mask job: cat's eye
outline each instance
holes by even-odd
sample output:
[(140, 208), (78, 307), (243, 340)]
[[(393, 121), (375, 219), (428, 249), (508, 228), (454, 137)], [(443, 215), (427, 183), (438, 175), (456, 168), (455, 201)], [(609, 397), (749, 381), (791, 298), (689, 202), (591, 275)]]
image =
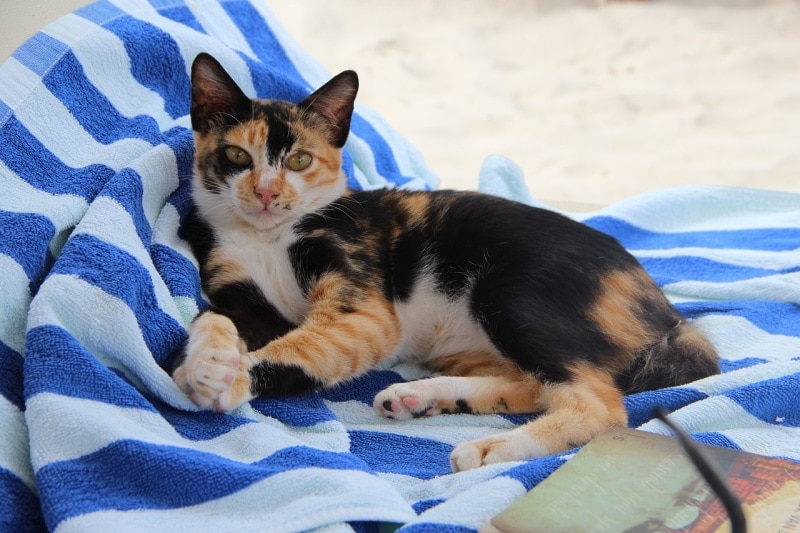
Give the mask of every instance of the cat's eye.
[(252, 161), (251, 157), (246, 151), (239, 147), (235, 146), (229, 146), (225, 148), (224, 153), (229, 162), (237, 166), (244, 167), (249, 165)]
[(287, 158), (286, 163), (289, 168), (294, 171), (300, 171), (306, 169), (310, 165), (312, 161), (312, 157), (309, 153), (305, 152), (298, 152), (291, 155)]

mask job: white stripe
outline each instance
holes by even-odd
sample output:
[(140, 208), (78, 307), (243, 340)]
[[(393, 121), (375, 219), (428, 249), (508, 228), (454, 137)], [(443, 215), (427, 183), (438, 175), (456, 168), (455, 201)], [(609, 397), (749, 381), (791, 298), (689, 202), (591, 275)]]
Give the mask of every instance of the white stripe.
[(131, 162), (128, 167), (140, 176), (143, 187), (142, 203), (145, 215), (152, 228), (170, 196), (179, 186), (177, 161), (175, 154), (169, 146), (163, 144), (153, 148), (143, 156)]
[(185, 327), (189, 327), (188, 326), (198, 313), (199, 309), (194, 299), (189, 297), (181, 296), (177, 296), (173, 298), (180, 317), (181, 324)]
[[(189, 248), (188, 243), (180, 238), (177, 231), (180, 224), (180, 215), (172, 204), (166, 203), (160, 212), (153, 228), (153, 242), (159, 244), (167, 246), (185, 258), (197, 268), (199, 264)], [(197, 314), (199, 310), (194, 299), (186, 296), (174, 296), (173, 300), (183, 325), (187, 326)]]
[(326, 400), (326, 405), (348, 429), (392, 434), (433, 440), (453, 445), (487, 436), (516, 427), (514, 423), (498, 415), (455, 414), (415, 419), (405, 421), (391, 420), (378, 416), (372, 407), (358, 401), (331, 402)]
[(486, 482), (521, 463), (515, 462), (513, 463), (499, 463), (491, 464), (478, 468), (467, 470), (450, 475), (434, 477), (426, 480), (412, 476), (394, 473), (378, 473), (379, 477), (391, 483), (393, 487), (401, 493), (407, 501), (422, 501), (432, 499), (447, 499), (480, 483)]
[[(130, 254), (146, 269), (150, 277), (159, 308), (182, 324), (182, 317), (164, 281), (160, 276), (153, 263), (149, 251), (145, 249), (130, 215), (117, 201), (109, 197), (99, 196), (94, 202), (79, 226), (75, 234), (91, 235)], [(108, 221), (115, 221), (111, 225)]]
[(800, 249), (777, 251), (769, 251), (746, 249), (721, 249), (694, 247), (677, 247), (668, 249), (644, 250), (631, 249), (631, 253), (638, 258), (669, 258), (696, 257), (730, 265), (754, 268), (777, 270), (793, 268), (800, 265)]
[(144, 340), (135, 315), (124, 302), (73, 275), (54, 274), (46, 279), (32, 303), (28, 319), (29, 330), (39, 326), (52, 325), (61, 327), (70, 333), (82, 347), (108, 367), (119, 369), (141, 390), (148, 391), (158, 398), (178, 408), (191, 409), (196, 408), (177, 387), (167, 373), (157, 365)]
[[(163, 98), (156, 92), (140, 84), (131, 74), (130, 61), (124, 45), (116, 35), (92, 22), (74, 14), (69, 14), (46, 27), (42, 32), (68, 45), (80, 63), (88, 80), (100, 91), (123, 116), (130, 118), (145, 114), (156, 121), (161, 131), (165, 131), (176, 125), (176, 121), (166, 112)], [(101, 55), (97, 50), (104, 50)]]
[[(691, 383), (690, 387), (710, 396), (721, 394), (739, 388), (757, 384), (761, 382), (780, 378), (800, 372), (800, 360), (773, 362), (751, 366), (727, 372), (723, 374), (710, 377)], [(714, 414), (713, 409), (708, 409), (704, 414)]]
[(52, 194), (37, 188), (22, 180), (0, 160), (0, 180), (2, 184), (3, 193), (0, 197), (0, 210), (19, 213), (35, 213), (50, 219), (56, 230), (56, 234), (50, 244), (50, 250), (53, 255), (57, 256), (69, 236), (69, 232), (80, 220), (88, 208), (88, 204), (84, 198), (73, 194)]
[[(125, 138), (106, 145), (95, 140), (76, 119), (74, 115), (42, 84), (37, 74), (31, 71), (12, 57), (3, 66), (4, 70), (0, 75), (32, 89), (23, 101), (13, 106), (17, 118), (52, 154), (66, 165), (73, 168), (80, 168), (95, 164), (105, 165), (115, 170), (123, 168), (126, 163), (151, 148), (151, 144), (139, 139)], [(13, 84), (3, 82), (0, 86), (0, 99), (7, 102), (20, 99), (11, 94), (16, 89)]]
[(209, 52), (222, 63), (227, 71), (247, 95), (255, 95), (255, 90), (249, 69), (246, 64), (236, 52), (213, 37), (192, 30), (185, 25), (162, 16), (147, 0), (108, 0), (116, 7), (135, 18), (142, 20), (153, 25), (171, 36), (176, 44), (184, 60), (188, 74), (195, 56), (201, 52)]
[(40, 86), (40, 80), (38, 76), (34, 75), (18, 61), (14, 58), (10, 57), (4, 63), (0, 64), (0, 78), (2, 82), (0, 85), (0, 101), (4, 102), (10, 108), (15, 111), (24, 104), (29, 94), (35, 89)]
[[(28, 423), (36, 437), (32, 440), (34, 465), (36, 471), (50, 463), (81, 458), (120, 440), (133, 440), (151, 445), (185, 448), (215, 455), (244, 464), (261, 461), (283, 448), (301, 446), (336, 452), (347, 452), (349, 447), (347, 433), (341, 424), (331, 421), (308, 427), (294, 427), (285, 425), (274, 419), (260, 415), (253, 418), (256, 422), (244, 424), (214, 438), (206, 440), (194, 440), (183, 437), (158, 413), (141, 409), (121, 407), (90, 399), (68, 397), (53, 393), (40, 393), (27, 400)], [(53, 420), (58, 420), (58, 432), (52, 431)]]
[(180, 225), (180, 216), (178, 212), (171, 203), (166, 203), (160, 211), (153, 227), (153, 242), (167, 246), (171, 248), (184, 257), (190, 262), (196, 266), (198, 266), (197, 260), (192, 253), (187, 242), (178, 236), (178, 229)]
[(182, 532), (211, 531), (269, 531), (273, 533), (290, 533), (342, 522), (371, 520), (404, 523), (416, 516), (412, 508), (387, 484), (374, 476), (358, 471), (337, 471), (314, 468), (305, 468), (277, 474), (228, 496), (189, 507), (163, 510), (138, 509), (130, 511), (103, 511), (81, 515), (62, 522), (55, 530), (60, 533), (113, 530), (119, 532), (161, 531)]
[(0, 272), (2, 272), (2, 290), (0, 290), (0, 340), (10, 348), (20, 354), (24, 354), (25, 340), (25, 331), (27, 314), (31, 299), (29, 288), (29, 280), (23, 268), (12, 258), (7, 255), (0, 253)]
[(19, 411), (16, 406), (9, 402), (4, 396), (0, 395), (0, 428), (2, 428), (2, 437), (3, 443), (0, 447), (0, 467), (10, 471), (35, 493), (37, 493), (33, 470), (30, 463), (29, 442), (29, 437), (25, 419), (25, 414)]
[(581, 215), (581, 219), (597, 216), (610, 216), (627, 221), (643, 229), (658, 232), (674, 232), (785, 228), (800, 228), (800, 194), (777, 191), (718, 186), (685, 186), (646, 192), (626, 199), (598, 211)]
[(800, 304), (800, 271), (787, 274), (782, 274), (729, 282), (713, 282), (690, 280), (666, 284), (662, 290), (679, 295), (712, 300), (756, 300), (771, 301)]
[(745, 318), (733, 315), (710, 314), (691, 321), (707, 336), (723, 359), (734, 361), (746, 358), (757, 358), (769, 361), (786, 361), (793, 357), (800, 357), (800, 337), (771, 334), (757, 327)]
[(526, 492), (524, 487), (519, 481), (506, 477), (500, 476), (460, 492), (444, 502), (426, 511), (411, 521), (409, 525), (417, 523), (440, 523), (450, 527), (459, 526), (474, 529), (478, 529), (482, 526), (486, 525), (491, 518), (507, 507)]
[(200, 24), (206, 31), (209, 35), (231, 47), (244, 53), (254, 59), (258, 59), (256, 55), (251, 48), (245, 37), (241, 32), (236, 24), (218, 2), (207, 1), (202, 3), (196, 2), (187, 2), (186, 5)]
[[(670, 418), (680, 427), (689, 433), (712, 432), (721, 433), (745, 451), (770, 456), (780, 456), (800, 460), (800, 428), (779, 425), (779, 420), (774, 424), (766, 422), (754, 416), (734, 400), (724, 396), (716, 396), (689, 405), (670, 414)], [(654, 419), (637, 428), (642, 430), (664, 435), (672, 435), (671, 431), (660, 420)]]

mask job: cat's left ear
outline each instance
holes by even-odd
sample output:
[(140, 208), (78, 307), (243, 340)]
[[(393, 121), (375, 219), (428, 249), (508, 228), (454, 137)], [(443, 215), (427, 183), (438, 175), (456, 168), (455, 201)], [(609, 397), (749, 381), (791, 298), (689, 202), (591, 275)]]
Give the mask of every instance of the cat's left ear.
[(358, 76), (354, 71), (348, 70), (337, 75), (297, 105), (304, 109), (315, 113), (325, 118), (331, 144), (339, 148), (344, 145), (349, 132), (356, 94), (358, 90)]

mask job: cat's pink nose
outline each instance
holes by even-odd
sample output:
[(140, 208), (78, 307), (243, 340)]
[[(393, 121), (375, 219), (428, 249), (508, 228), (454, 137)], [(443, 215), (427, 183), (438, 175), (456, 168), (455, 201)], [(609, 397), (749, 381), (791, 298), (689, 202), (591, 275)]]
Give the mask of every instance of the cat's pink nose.
[(278, 190), (274, 187), (268, 185), (266, 186), (260, 186), (255, 188), (255, 193), (258, 197), (265, 209), (279, 196)]

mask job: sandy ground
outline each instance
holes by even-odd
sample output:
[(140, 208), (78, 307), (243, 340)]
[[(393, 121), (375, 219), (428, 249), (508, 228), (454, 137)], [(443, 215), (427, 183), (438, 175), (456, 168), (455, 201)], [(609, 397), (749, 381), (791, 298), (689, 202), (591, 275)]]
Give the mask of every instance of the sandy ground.
[[(493, 153), (506, 155), (522, 166), (534, 196), (547, 201), (606, 204), (645, 190), (683, 184), (715, 183), (800, 191), (800, 0), (650, 0), (639, 2), (587, 0), (267, 0), (291, 34), (332, 72), (354, 67), (361, 76), (360, 101), (375, 109), (419, 148), (445, 187), (475, 189), (482, 158)], [(84, 0), (5, 0), (0, 53), (3, 59), (27, 37), (50, 20), (88, 2)]]
[(800, 191), (800, 0), (654, 0), (642, 2), (603, 2), (596, 0), (411, 0), (404, 2), (389, 0), (269, 0), (272, 7), (292, 35), (333, 73), (351, 67), (361, 75), (360, 101), (377, 110), (419, 148), (445, 187), (475, 189), (481, 161), (490, 153), (504, 154), (521, 165), (533, 194), (543, 200), (606, 204), (645, 190), (684, 184), (727, 184)]

